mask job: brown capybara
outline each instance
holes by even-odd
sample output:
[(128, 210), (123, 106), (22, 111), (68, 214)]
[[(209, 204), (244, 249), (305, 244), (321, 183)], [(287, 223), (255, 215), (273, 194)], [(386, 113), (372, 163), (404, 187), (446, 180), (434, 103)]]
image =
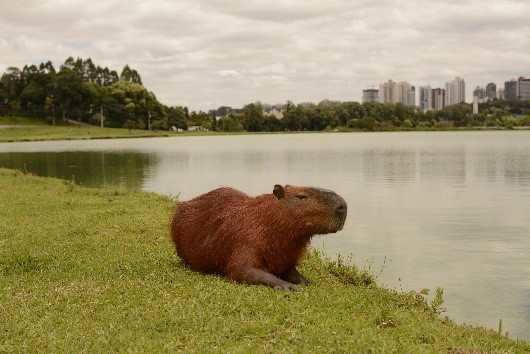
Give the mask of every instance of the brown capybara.
[(300, 290), (300, 285), (307, 285), (308, 281), (296, 268), (313, 235), (335, 233), (343, 228), (347, 213), (347, 205), (343, 198), (332, 191), (309, 187), (300, 187), (275, 185), (273, 193), (252, 197), (234, 189), (225, 187), (213, 190), (188, 201), (180, 202), (177, 207), (171, 223), (171, 233), (178, 255), (193, 269), (201, 272), (222, 274), (238, 282), (267, 285), (277, 289)]

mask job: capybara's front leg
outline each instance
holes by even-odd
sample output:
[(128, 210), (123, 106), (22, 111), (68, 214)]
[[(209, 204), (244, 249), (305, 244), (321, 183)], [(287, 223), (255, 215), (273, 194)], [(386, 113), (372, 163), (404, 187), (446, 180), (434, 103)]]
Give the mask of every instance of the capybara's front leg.
[(299, 291), (301, 290), (300, 286), (283, 280), (277, 277), (270, 273), (264, 271), (258, 268), (251, 267), (243, 269), (229, 276), (236, 281), (252, 284), (260, 284), (267, 285), (275, 289), (290, 290), (295, 291)]
[(302, 275), (296, 268), (297, 267), (293, 267), (289, 269), (281, 276), (281, 279), (294, 284), (307, 285), (309, 284), (309, 280)]

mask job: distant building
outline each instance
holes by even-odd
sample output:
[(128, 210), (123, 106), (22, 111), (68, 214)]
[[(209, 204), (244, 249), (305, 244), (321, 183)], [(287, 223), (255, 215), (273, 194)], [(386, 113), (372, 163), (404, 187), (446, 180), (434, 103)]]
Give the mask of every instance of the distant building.
[(497, 93), (496, 84), (494, 83), (488, 83), (486, 86), (486, 95), (487, 99), (492, 100), (496, 98), (497, 98)]
[(416, 106), (416, 101), (415, 86), (410, 86), (410, 84), (408, 88), (404, 88), (403, 94), (404, 99), (406, 97), (406, 102), (405, 99), (403, 100), (403, 104), (410, 106)]
[(528, 100), (530, 99), (530, 79), (524, 78), (525, 77), (520, 77), (517, 81), (516, 90), (516, 97), (517, 99)]
[(379, 90), (375, 89), (366, 89), (364, 90), (363, 91), (363, 96), (362, 101), (363, 103), (368, 102), (379, 102)]
[(457, 76), (453, 81), (447, 82), (445, 86), (446, 96), (446, 105), (451, 105), (460, 103), (465, 102), (465, 81)]
[(486, 97), (486, 91), (484, 87), (477, 86), (474, 90), (473, 93), (473, 97), (477, 97), (478, 101), (479, 102), (483, 102)]
[(230, 114), (231, 113), (236, 113), (237, 110), (231, 108), (231, 107), (226, 106), (222, 106), (216, 109), (212, 110), (211, 109), (208, 113), (209, 115), (215, 117), (216, 120), (218, 120)]
[(432, 89), (432, 106), (434, 110), (438, 110), (443, 108), (446, 106), (446, 102), (445, 89), (439, 88), (435, 88), (437, 89)]
[(516, 91), (517, 85), (517, 81), (516, 81), (513, 79), (509, 81), (504, 82), (504, 95), (506, 100), (512, 100), (516, 99), (517, 96), (516, 95), (517, 89)]
[(272, 107), (263, 108), (263, 114), (273, 116), (278, 119), (282, 119), (283, 117), (283, 111), (274, 106), (270, 106)]
[(419, 108), (424, 112), (428, 111), (433, 109), (433, 99), (432, 90), (430, 86), (422, 86), (420, 87), (419, 88)]
[(497, 92), (497, 98), (501, 100), (504, 100), (505, 98), (505, 89), (503, 88), (499, 88)]
[(382, 103), (400, 103), (411, 106), (415, 106), (415, 87), (411, 85), (405, 81), (401, 81), (397, 83), (392, 80), (388, 80), (388, 82), (380, 85), (379, 96), (379, 101)]
[(379, 99), (381, 103), (395, 103), (397, 100), (397, 83), (392, 80), (388, 80), (387, 82), (380, 85), (379, 95)]

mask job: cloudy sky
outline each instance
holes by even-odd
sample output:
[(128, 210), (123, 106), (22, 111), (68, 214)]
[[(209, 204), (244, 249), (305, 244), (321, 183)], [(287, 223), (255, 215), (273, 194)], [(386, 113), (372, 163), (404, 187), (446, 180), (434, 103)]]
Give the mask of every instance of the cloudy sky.
[(10, 66), (20, 67), (51, 60), (57, 69), (68, 56), (92, 59), (95, 64), (120, 71), (126, 63), (139, 72), (145, 85), (165, 105), (186, 105), (192, 110), (206, 110), (225, 105), (236, 107), (258, 101), (265, 103), (306, 102), (319, 102), (324, 99), (361, 101), (363, 89), (381, 84), (389, 79), (407, 81), (416, 86), (427, 85), (438, 88), (458, 75), (466, 80), (466, 100), (471, 101), (473, 87), (491, 82), (503, 85), (504, 81), (521, 76), (530, 77), (530, 0), (406, 0), (157, 0), (141, 1), (89, 0), (0, 0), (0, 75)]

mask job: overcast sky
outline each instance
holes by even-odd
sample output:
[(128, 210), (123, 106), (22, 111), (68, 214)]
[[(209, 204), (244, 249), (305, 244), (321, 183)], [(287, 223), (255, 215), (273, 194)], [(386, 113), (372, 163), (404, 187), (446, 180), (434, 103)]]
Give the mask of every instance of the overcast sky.
[(470, 102), (473, 88), (491, 82), (503, 87), (504, 81), (521, 76), (530, 77), (530, 0), (412, 0), (402, 1), (380, 0), (159, 0), (137, 1), (89, 0), (0, 0), (0, 75), (10, 66), (21, 67), (51, 60), (57, 70), (67, 57), (91, 58), (96, 65), (105, 66), (120, 72), (126, 63), (139, 72), (145, 85), (164, 105), (186, 105), (192, 110), (206, 110), (225, 105), (239, 108), (248, 103), (319, 102), (324, 99), (361, 102), (363, 89), (381, 84), (389, 79), (404, 80), (416, 86), (440, 87), (458, 75), (466, 81), (466, 100)]

